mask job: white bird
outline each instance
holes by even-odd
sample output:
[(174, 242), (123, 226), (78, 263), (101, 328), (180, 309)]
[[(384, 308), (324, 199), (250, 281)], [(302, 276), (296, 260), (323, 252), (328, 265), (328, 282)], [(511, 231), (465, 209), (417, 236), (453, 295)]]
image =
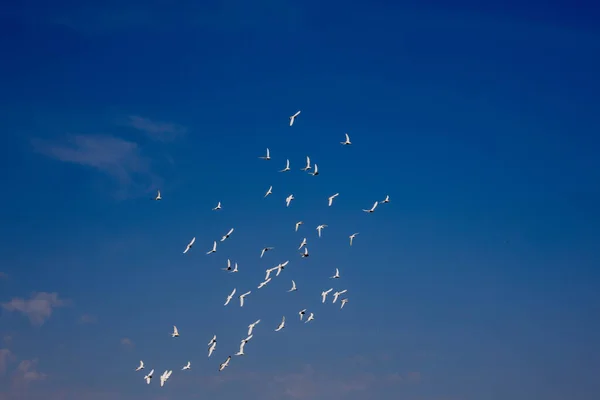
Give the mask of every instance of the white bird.
[(216, 348), (217, 343), (215, 342), (209, 347), (208, 352), (208, 356), (210, 359), (210, 357)]
[(145, 380), (147, 384), (151, 384), (150, 383), (153, 376), (154, 370), (153, 368), (145, 377), (144, 375), (144, 380)]
[(332, 291), (333, 291), (333, 288), (328, 289), (330, 290), (324, 291), (321, 293), (322, 299), (322, 303), (325, 303), (327, 295)]
[(244, 303), (244, 301), (245, 297), (249, 295), (252, 292), (250, 291), (247, 292), (239, 296), (240, 306), (241, 307), (243, 307)]
[(304, 253), (300, 254), (302, 255), (300, 256), (304, 258), (309, 257), (309, 253), (307, 247), (304, 247)]
[(345, 141), (343, 142), (339, 142), (343, 145), (350, 145), (352, 144), (349, 137), (348, 133), (345, 133)]
[(314, 171), (311, 173), (310, 174), (314, 176), (315, 176), (319, 175), (318, 166), (315, 162), (314, 167)]
[(261, 156), (259, 157), (260, 159), (269, 160), (271, 159), (270, 155), (270, 151), (268, 147), (266, 150), (266, 156)]
[(245, 355), (244, 350), (245, 345), (252, 339), (253, 335), (249, 335), (246, 339), (243, 339), (240, 343), (240, 347), (239, 352), (234, 355), (239, 356)]
[(303, 221), (298, 221), (295, 225), (295, 231), (297, 232), (299, 228), (300, 225), (304, 224)]
[(305, 309), (302, 310), (298, 312), (300, 313), (298, 313), (301, 321), (302, 321), (305, 314), (307, 310)]
[(378, 204), (378, 201), (377, 201), (373, 204), (372, 208), (367, 210), (368, 209), (363, 209), (363, 211), (369, 213), (373, 213), (375, 210)]
[(237, 289), (235, 287), (229, 296), (228, 294), (225, 304), (224, 302), (224, 306), (227, 306), (235, 294)]
[(188, 244), (183, 252), (183, 254), (187, 253), (192, 247), (195, 242), (196, 238), (194, 236), (191, 241)]
[(386, 195), (385, 199), (382, 201), (380, 202), (383, 203), (388, 203), (390, 202), (389, 195)]
[(163, 387), (166, 382), (170, 377), (172, 373), (172, 371), (170, 370), (165, 370), (161, 376), (160, 379), (160, 386)]
[(186, 365), (181, 369), (183, 370), (187, 370), (191, 369), (191, 363), (189, 360)]
[(215, 253), (217, 250), (217, 243), (218, 242), (214, 241), (212, 249), (206, 253), (208, 255), (212, 253)]
[(270, 195), (272, 194), (272, 190), (273, 186), (270, 186), (268, 190), (264, 196), (264, 198), (265, 198)]
[(230, 259), (227, 259), (227, 266), (226, 268), (222, 268), (222, 270), (229, 271), (233, 270), (232, 269), (231, 263)]
[(277, 265), (276, 267), (270, 268), (269, 267), (266, 271), (265, 281), (269, 279), (271, 272), (275, 271), (277, 269)]
[(298, 249), (299, 250), (303, 248), (303, 247), (307, 245), (307, 239), (305, 238), (304, 237)]
[(317, 225), (316, 229), (318, 232), (318, 236), (321, 237), (322, 235), (322, 230), (328, 226), (329, 225), (323, 224), (322, 224), (318, 226)]
[(306, 323), (310, 322), (310, 321), (314, 320), (314, 313), (311, 312), (309, 315), (309, 316), (305, 322)]
[(261, 259), (265, 253), (266, 252), (274, 249), (274, 247), (266, 247), (262, 249), (260, 257)]
[(270, 278), (268, 278), (264, 281), (259, 284), (258, 289), (259, 289), (265, 286), (270, 282), (272, 278), (268, 277)]
[(286, 207), (289, 207), (291, 203), (291, 201), (295, 199), (293, 194), (291, 194), (287, 197), (286, 198)]
[(279, 325), (275, 330), (277, 332), (281, 330), (285, 327), (285, 316), (283, 316), (281, 323)]
[(171, 334), (173, 338), (179, 337), (179, 333), (177, 328), (174, 324), (173, 329), (173, 330), (172, 334)]
[(335, 199), (338, 195), (339, 197), (339, 193), (335, 193), (335, 194), (329, 197), (328, 200), (328, 206), (332, 206), (334, 198)]
[(240, 271), (238, 271), (238, 266), (237, 261), (234, 265), (234, 269), (230, 272), (232, 273), (236, 273)]
[(286, 161), (286, 167), (282, 170), (278, 171), (281, 172), (286, 172), (291, 170), (290, 167), (290, 163), (288, 158)]
[(292, 288), (286, 292), (292, 292), (297, 290), (296, 284), (294, 280), (292, 280)]
[(248, 336), (251, 336), (254, 328), (257, 324), (259, 324), (261, 320), (259, 319), (253, 323), (249, 324), (248, 327)]
[(212, 209), (213, 211), (220, 210), (222, 208), (220, 200), (217, 205), (217, 206)]
[(221, 239), (221, 243), (222, 242), (229, 238), (232, 233), (233, 233), (234, 229), (235, 228), (231, 228), (228, 232), (228, 233), (224, 235)]
[(289, 124), (290, 128), (292, 126), (294, 122), (296, 117), (301, 113), (301, 111), (297, 111), (295, 114), (289, 117), (290, 121)]
[(340, 295), (345, 293), (348, 291), (345, 289), (341, 291), (336, 291), (333, 295), (333, 299), (332, 303), (336, 303), (337, 300)]
[(144, 369), (144, 363), (141, 359), (140, 361), (140, 362), (139, 366), (135, 369), (135, 371), (139, 371), (143, 369)]
[(288, 265), (289, 261), (289, 260), (279, 264), (274, 268), (277, 270), (276, 276), (279, 276), (280, 272)]
[(217, 342), (217, 336), (216, 333), (208, 344), (208, 346), (210, 346)]
[(341, 300), (341, 304), (340, 308), (341, 310), (348, 301), (349, 301), (348, 298), (345, 298)]
[(355, 233), (349, 236), (350, 241), (350, 245), (351, 247), (353, 243), (353, 239), (360, 233), (356, 232), (358, 233)]
[(225, 362), (221, 363), (219, 367), (219, 371), (221, 371), (228, 367), (229, 363), (231, 359), (231, 355), (230, 357), (229, 355)]
[(339, 269), (337, 268), (335, 270), (335, 274), (329, 278), (333, 279), (337, 279), (341, 277), (340, 276)]
[(301, 170), (306, 171), (310, 170), (311, 168), (311, 163), (310, 158), (308, 155), (306, 158), (306, 166), (302, 168), (301, 169)]
[(160, 190), (157, 190), (157, 194), (155, 198), (153, 199), (157, 201), (162, 200), (161, 194)]

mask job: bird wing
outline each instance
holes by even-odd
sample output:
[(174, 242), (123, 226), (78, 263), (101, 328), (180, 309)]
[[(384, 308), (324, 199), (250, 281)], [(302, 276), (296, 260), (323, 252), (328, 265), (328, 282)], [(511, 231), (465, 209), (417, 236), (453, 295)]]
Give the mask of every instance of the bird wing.
[(346, 133), (345, 135), (347, 143), (348, 142), (350, 142), (350, 139), (348, 134)]

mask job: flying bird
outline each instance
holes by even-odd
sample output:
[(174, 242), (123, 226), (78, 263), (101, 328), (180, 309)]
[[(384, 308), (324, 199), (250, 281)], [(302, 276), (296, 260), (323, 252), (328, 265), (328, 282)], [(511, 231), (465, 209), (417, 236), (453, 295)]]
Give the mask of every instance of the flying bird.
[(290, 163), (288, 158), (286, 161), (286, 167), (283, 169), (278, 172), (286, 172), (291, 170), (290, 167)]
[(214, 241), (212, 249), (206, 253), (208, 255), (212, 253), (215, 253), (217, 250), (217, 243), (218, 242)]
[(292, 292), (297, 290), (296, 284), (294, 280), (292, 280), (292, 288), (286, 292)]
[(231, 228), (228, 232), (228, 233), (224, 235), (221, 239), (221, 243), (222, 242), (229, 238), (232, 233), (233, 233), (234, 229), (235, 228)]
[(311, 163), (310, 158), (308, 155), (306, 158), (306, 166), (300, 169), (303, 171), (307, 171), (311, 169)]
[(345, 133), (345, 141), (343, 142), (339, 142), (343, 145), (350, 145), (352, 144), (349, 137), (348, 133)]
[(161, 376), (160, 379), (160, 386), (163, 387), (166, 382), (170, 377), (172, 373), (172, 371), (170, 370), (165, 370)]
[(300, 254), (302, 255), (300, 256), (304, 258), (309, 257), (309, 253), (307, 247), (304, 247), (304, 253)]
[(217, 341), (217, 336), (216, 333), (208, 344), (208, 346), (210, 346), (216, 343)]
[(215, 342), (209, 347), (208, 352), (208, 356), (210, 359), (210, 357), (216, 348), (217, 343)]
[(235, 287), (229, 296), (228, 294), (225, 304), (224, 302), (224, 306), (227, 306), (235, 294), (237, 289)]
[(337, 279), (341, 277), (340, 276), (339, 269), (337, 268), (335, 270), (335, 274), (329, 278), (333, 279)]
[(328, 289), (330, 290), (324, 291), (321, 293), (322, 299), (322, 303), (325, 303), (327, 295), (332, 291), (333, 291), (333, 288)]
[(301, 111), (297, 111), (294, 115), (290, 116), (289, 119), (290, 120), (289, 124), (290, 128), (292, 126), (294, 122), (296, 117), (301, 113)]
[(189, 360), (186, 365), (181, 369), (183, 370), (187, 370), (191, 369), (191, 363)]
[(375, 201), (375, 202), (372, 207), (373, 208), (366, 210), (368, 209), (363, 209), (363, 211), (369, 213), (373, 213), (377, 207), (378, 203), (378, 201)]
[(157, 192), (156, 198), (155, 196), (154, 200), (158, 201), (162, 200), (161, 193), (159, 189)]
[(303, 224), (303, 221), (298, 221), (295, 225), (295, 231), (297, 232), (299, 228), (299, 226)]
[(389, 195), (386, 195), (385, 199), (382, 201), (380, 202), (383, 203), (388, 203), (390, 202)]
[(341, 304), (340, 308), (341, 310), (348, 301), (349, 301), (348, 298), (345, 298), (341, 300)]
[(336, 303), (337, 300), (340, 295), (345, 293), (348, 291), (345, 289), (341, 291), (336, 291), (333, 295), (333, 299), (332, 303)]
[(353, 243), (353, 239), (360, 233), (356, 232), (358, 233), (355, 233), (349, 236), (350, 241), (350, 245), (351, 247)]
[(227, 271), (231, 271), (232, 269), (231, 263), (230, 259), (227, 259), (227, 267), (221, 269)]
[(144, 369), (144, 363), (141, 359), (140, 362), (139, 366), (135, 369), (136, 372), (141, 370)]
[(310, 322), (310, 321), (314, 320), (314, 313), (311, 312), (309, 315), (309, 316), (305, 322), (306, 323)]
[(218, 202), (217, 206), (212, 209), (213, 211), (220, 210), (222, 208), (221, 203), (222, 202)]
[(318, 231), (318, 235), (320, 238), (322, 234), (322, 230), (328, 226), (329, 225), (323, 224), (322, 224), (318, 226), (317, 225), (316, 230)]
[(173, 329), (173, 330), (172, 334), (171, 334), (173, 338), (179, 337), (179, 333), (177, 328), (174, 324)]
[(307, 245), (307, 239), (305, 238), (304, 237), (298, 249), (299, 250), (303, 248), (303, 247)]
[(260, 319), (259, 319), (253, 323), (249, 324), (248, 327), (248, 336), (251, 336), (254, 328), (256, 325), (260, 323)]
[(234, 269), (229, 273), (235, 273), (239, 272), (238, 269), (238, 265), (237, 261), (234, 265)]
[(249, 335), (246, 339), (243, 339), (240, 343), (240, 348), (238, 352), (234, 355), (239, 356), (245, 355), (244, 350), (245, 345), (252, 339), (253, 335)]
[(268, 190), (264, 196), (264, 198), (265, 198), (270, 195), (272, 194), (272, 190), (273, 186), (270, 186)]
[(266, 150), (266, 156), (261, 156), (259, 157), (260, 159), (269, 160), (271, 159), (270, 155), (270, 151), (268, 147)]
[(150, 384), (152, 378), (154, 373), (154, 369), (152, 369), (145, 377), (144, 375), (144, 379), (148, 385), (149, 384)]
[(301, 321), (302, 321), (305, 314), (307, 310), (305, 309), (302, 310), (298, 312), (300, 313), (298, 313)]
[(195, 242), (196, 238), (194, 236), (191, 241), (188, 244), (183, 252), (183, 254), (187, 253), (192, 247)]
[(249, 295), (252, 292), (250, 291), (249, 291), (245, 293), (240, 295), (239, 298), (240, 303), (240, 307), (243, 307), (244, 303), (244, 301), (245, 297)]
[(275, 330), (277, 332), (281, 330), (285, 327), (285, 316), (283, 316), (281, 323), (279, 325)]
[(229, 363), (231, 359), (231, 356), (227, 356), (229, 357), (224, 362), (220, 364), (219, 369), (219, 371), (223, 371), (227, 366), (228, 368)]
[(328, 200), (328, 206), (332, 206), (334, 198), (335, 199), (338, 195), (339, 197), (339, 193), (335, 193), (335, 194), (329, 197)]
[(314, 176), (315, 176), (319, 175), (318, 166), (315, 162), (314, 167), (314, 171), (311, 173), (310, 174)]
[(269, 279), (271, 272), (275, 271), (278, 267), (276, 266), (277, 267), (270, 268), (269, 267), (266, 271), (265, 281)]
[(258, 289), (259, 289), (265, 286), (270, 282), (272, 278), (268, 277), (270, 278), (268, 278), (264, 281), (259, 284)]
[(277, 270), (276, 276), (279, 276), (280, 272), (288, 265), (289, 261), (289, 260), (279, 264), (274, 268)]
[(295, 199), (293, 194), (291, 194), (287, 197), (286, 198), (286, 207), (289, 207), (291, 203), (291, 201)]
[(261, 259), (266, 252), (271, 250), (275, 248), (273, 247), (266, 247), (262, 249), (260, 257)]

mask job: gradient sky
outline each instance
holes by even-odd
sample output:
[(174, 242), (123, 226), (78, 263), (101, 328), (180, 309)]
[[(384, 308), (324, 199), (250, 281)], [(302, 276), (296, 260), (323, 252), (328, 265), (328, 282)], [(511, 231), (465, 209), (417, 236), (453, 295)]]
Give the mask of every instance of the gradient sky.
[[(600, 396), (600, 208), (599, 108), (600, 10), (584, 3), (550, 2), (543, 9), (517, 1), (339, 1), (239, 0), (187, 1), (55, 1), (25, 0), (0, 6), (0, 130), (2, 137), (0, 219), (0, 400), (169, 400), (174, 399), (327, 400), (593, 400)], [(156, 379), (149, 387), (133, 369), (141, 358), (159, 374), (173, 368), (174, 374), (163, 389)], [(217, 373), (218, 364), (236, 351), (249, 323), (261, 318), (253, 339), (224, 372)], [(320, 303), (320, 292), (331, 287), (349, 290), (347, 307)], [(289, 259), (291, 264), (264, 289), (256, 290), (266, 268)], [(244, 307), (221, 305), (233, 287), (253, 291)], [(321, 167), (318, 178), (299, 171), (307, 154)], [(204, 254), (232, 226), (235, 234), (211, 256)], [(296, 317), (301, 307), (315, 312), (315, 323), (302, 326)], [(392, 200), (369, 215), (359, 211), (388, 194)], [(220, 271), (228, 257), (240, 264), (237, 276)], [(302, 260), (295, 248), (305, 236), (312, 256)], [(206, 344), (215, 333), (220, 338), (214, 356), (207, 360)], [(273, 331), (284, 314), (289, 318), (284, 332)], [(303, 110), (292, 129), (288, 125), (288, 115)], [(198, 239), (189, 254), (181, 253), (193, 235)], [(345, 131), (350, 133), (354, 145), (340, 146)], [(292, 192), (298, 198), (286, 209), (283, 199)], [(327, 207), (327, 196), (339, 191), (334, 207)], [(174, 323), (182, 335), (175, 341), (169, 334)], [(343, 275), (338, 282), (329, 279), (337, 266)], [(269, 146), (273, 160), (257, 159)], [(159, 187), (164, 201), (149, 201)], [(319, 240), (314, 227), (329, 224)], [(287, 158), (293, 171), (280, 175)], [(269, 185), (275, 186), (272, 197), (262, 198)], [(361, 232), (351, 248), (347, 236)], [(286, 293), (293, 279), (299, 292)], [(260, 259), (263, 246), (276, 247)], [(192, 371), (179, 370), (190, 359)], [(306, 224), (294, 233), (297, 219)], [(210, 211), (221, 200), (222, 211)]]

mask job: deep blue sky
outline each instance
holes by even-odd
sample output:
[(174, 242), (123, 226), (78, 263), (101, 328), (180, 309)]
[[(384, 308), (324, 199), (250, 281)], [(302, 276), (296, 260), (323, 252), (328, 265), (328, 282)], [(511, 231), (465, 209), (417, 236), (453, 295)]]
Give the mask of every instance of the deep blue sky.
[[(522, 2), (428, 1), (209, 1), (54, 1), (26, 0), (0, 6), (0, 112), (2, 197), (0, 201), (0, 391), (0, 400), (233, 399), (245, 395), (247, 399), (514, 400), (592, 400), (600, 394), (600, 254), (600, 182), (599, 133), (600, 9), (584, 4), (551, 2), (542, 8)], [(155, 379), (167, 368), (175, 370), (167, 386), (146, 385), (134, 370), (140, 358), (156, 370)], [(261, 318), (243, 359), (235, 357), (227, 371), (216, 373), (219, 363), (236, 351), (249, 323)], [(349, 290), (347, 307), (320, 303), (320, 292), (331, 287)], [(264, 289), (256, 290), (266, 268), (289, 259), (291, 264)], [(252, 291), (244, 308), (221, 305), (232, 288)], [(299, 171), (307, 154), (321, 167), (317, 178)], [(231, 226), (236, 229), (230, 240), (209, 257), (205, 253)], [(313, 325), (300, 325), (296, 312), (303, 307), (316, 312)], [(370, 216), (360, 211), (388, 194), (392, 199)], [(241, 273), (230, 276), (220, 270), (229, 258), (239, 263)], [(213, 358), (206, 359), (206, 344), (215, 332), (220, 340)], [(301, 260), (295, 248), (305, 236), (312, 256)], [(284, 332), (272, 332), (284, 314), (289, 320)], [(193, 235), (198, 239), (189, 254), (180, 254)], [(314, 228), (322, 223), (330, 225), (319, 240)], [(288, 127), (288, 116), (302, 109), (294, 127)], [(163, 202), (150, 202), (156, 188), (162, 189)], [(350, 133), (354, 145), (340, 146), (345, 131)], [(283, 199), (292, 192), (298, 199), (287, 209)], [(182, 335), (176, 341), (168, 335), (174, 323)], [(327, 196), (341, 192), (333, 207), (327, 208)], [(263, 246), (276, 247), (261, 260), (258, 255)], [(328, 280), (337, 266), (343, 275), (339, 281)], [(292, 172), (278, 174), (289, 157)], [(352, 249), (346, 236), (360, 231)], [(273, 160), (258, 160), (268, 146)], [(293, 278), (300, 291), (286, 294)], [(210, 211), (219, 200), (224, 204), (220, 213)], [(178, 371), (190, 359), (192, 371)], [(261, 198), (271, 184), (273, 196)], [(297, 219), (306, 224), (294, 233)]]

